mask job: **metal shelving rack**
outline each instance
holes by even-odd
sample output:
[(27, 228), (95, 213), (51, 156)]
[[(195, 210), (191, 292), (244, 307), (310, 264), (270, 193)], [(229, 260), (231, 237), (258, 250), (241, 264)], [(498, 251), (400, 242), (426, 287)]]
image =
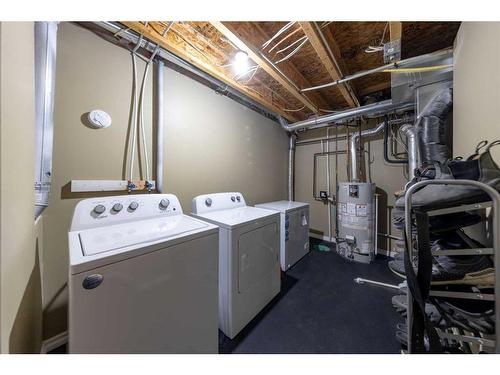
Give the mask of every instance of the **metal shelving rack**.
[[(433, 296), (459, 298), (477, 300), (487, 300), (495, 302), (495, 340), (446, 332), (436, 328), (439, 335), (442, 339), (450, 339), (463, 342), (472, 343), (493, 348), (494, 353), (500, 354), (500, 342), (499, 338), (500, 330), (499, 326), (500, 320), (500, 256), (497, 255), (500, 250), (500, 238), (499, 234), (500, 226), (500, 194), (494, 189), (487, 185), (476, 181), (468, 180), (430, 180), (419, 182), (409, 188), (405, 195), (405, 227), (407, 235), (406, 242), (409, 257), (413, 260), (412, 234), (412, 196), (415, 191), (428, 185), (450, 185), (471, 186), (485, 191), (490, 197), (492, 201), (466, 205), (461, 205), (443, 209), (427, 211), (428, 216), (435, 216), (459, 212), (485, 209), (490, 207), (493, 209), (492, 232), (492, 248), (484, 248), (449, 250), (434, 251), (432, 255), (444, 255), (448, 256), (463, 255), (492, 255), (494, 258), (495, 280), (494, 285), (494, 293), (474, 293), (443, 291), (431, 290), (429, 295)], [(408, 353), (412, 353), (411, 342), (411, 322), (413, 313), (411, 292), (408, 287), (407, 297), (408, 295), (407, 313)]]

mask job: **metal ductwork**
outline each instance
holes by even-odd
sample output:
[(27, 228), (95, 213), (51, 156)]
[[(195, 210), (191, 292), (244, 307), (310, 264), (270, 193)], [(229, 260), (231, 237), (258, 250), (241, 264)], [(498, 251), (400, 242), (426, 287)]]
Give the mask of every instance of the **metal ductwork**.
[(408, 164), (408, 180), (411, 180), (415, 174), (415, 170), (419, 167), (421, 158), (420, 157), (419, 145), (418, 130), (415, 126), (411, 125), (404, 125), (401, 129), (402, 133), (406, 136), (407, 142)]
[(51, 185), (52, 167), (53, 135), (54, 122), (53, 118), (54, 100), (57, 36), (58, 22), (35, 22), (34, 29), (35, 55), (34, 53), (35, 76), (35, 171), (34, 181), (35, 195), (35, 218), (37, 218), (48, 205)]
[(419, 147), (421, 157), (421, 161), (438, 161), (442, 163), (452, 157), (449, 127), (447, 123), (448, 114), (452, 111), (453, 103), (453, 88), (446, 88), (437, 92), (423, 109), (420, 111), (416, 125), (421, 141)]
[(414, 108), (414, 103), (412, 102), (394, 104), (391, 99), (385, 101), (379, 102), (330, 114), (327, 115), (314, 117), (309, 119), (293, 123), (294, 124), (288, 124), (284, 119), (280, 118), (280, 123), (283, 128), (284, 129), (289, 132), (308, 129), (310, 130), (325, 127), (332, 123), (338, 122), (355, 118), (364, 115), (382, 115), (389, 112), (401, 110), (408, 110)]
[(294, 181), (295, 175), (294, 171), (295, 167), (295, 156), (296, 140), (297, 136), (294, 134), (289, 134), (289, 141), (288, 164), (288, 200), (293, 202), (294, 198)]
[(351, 181), (355, 182), (359, 182), (358, 167), (358, 147), (359, 149), (358, 142), (360, 141), (360, 137), (370, 137), (380, 133), (384, 131), (385, 126), (385, 122), (381, 122), (383, 123), (378, 124), (375, 128), (369, 129), (359, 132), (354, 133), (350, 138), (349, 143), (350, 141), (349, 150), (350, 155), (351, 177)]

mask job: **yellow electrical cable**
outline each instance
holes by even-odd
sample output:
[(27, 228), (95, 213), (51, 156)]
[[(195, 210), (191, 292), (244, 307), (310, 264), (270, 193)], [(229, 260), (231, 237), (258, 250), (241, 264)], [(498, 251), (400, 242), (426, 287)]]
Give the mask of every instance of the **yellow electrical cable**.
[(425, 72), (439, 70), (449, 68), (453, 66), (454, 65), (450, 64), (448, 65), (441, 65), (424, 67), (408, 68), (402, 68), (386, 69), (381, 72), (392, 73), (408, 73)]

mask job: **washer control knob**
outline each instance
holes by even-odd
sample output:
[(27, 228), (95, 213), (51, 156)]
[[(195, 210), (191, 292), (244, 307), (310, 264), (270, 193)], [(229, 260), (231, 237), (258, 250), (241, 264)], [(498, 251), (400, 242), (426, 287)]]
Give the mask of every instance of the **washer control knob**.
[(93, 211), (98, 215), (99, 215), (103, 214), (106, 210), (105, 206), (100, 204), (96, 206), (95, 206)]
[(207, 207), (210, 207), (212, 204), (212, 199), (210, 198), (206, 198), (205, 203)]
[(164, 210), (169, 206), (170, 202), (168, 199), (161, 199), (161, 200), (159, 204), (159, 208), (163, 210)]
[(231, 196), (231, 201), (233, 202), (237, 201), (236, 200), (235, 196)]
[(123, 209), (123, 205), (121, 203), (117, 203), (113, 205), (112, 210), (115, 212), (119, 212)]
[(241, 201), (241, 197), (240, 196), (236, 196), (236, 199), (239, 203)]
[(134, 201), (130, 203), (128, 207), (130, 209), (128, 210), (135, 211), (138, 207), (138, 203), (135, 201)]

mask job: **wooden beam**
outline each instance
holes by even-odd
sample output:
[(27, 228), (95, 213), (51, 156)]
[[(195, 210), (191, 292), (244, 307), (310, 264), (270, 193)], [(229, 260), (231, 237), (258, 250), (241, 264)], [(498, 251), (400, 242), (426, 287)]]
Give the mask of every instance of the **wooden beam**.
[(301, 93), (294, 83), (290, 82), (288, 78), (267, 58), (254, 46), (250, 44), (250, 42), (244, 39), (231, 26), (218, 21), (211, 22), (211, 24), (226, 38), (239, 49), (247, 53), (250, 59), (254, 61), (258, 65), (275, 80), (282, 86), (293, 96), (304, 105), (315, 113), (319, 114), (319, 110), (306, 96)]
[[(391, 61), (395, 62), (400, 60), (402, 55), (402, 23), (398, 21), (396, 22), (389, 22), (390, 42), (392, 43), (396, 41), (399, 41), (399, 49), (400, 47), (399, 55), (394, 55), (391, 60)], [(392, 72), (391, 75), (392, 77)]]
[(387, 89), (391, 88), (391, 80), (381, 82), (377, 83), (370, 86), (364, 87), (357, 92), (361, 96), (365, 96), (370, 94), (373, 93)]
[(402, 35), (402, 23), (398, 21), (396, 22), (389, 22), (390, 40), (391, 42), (398, 39), (401, 39)]
[[(330, 76), (334, 81), (342, 78), (342, 73), (333, 59), (328, 50), (328, 46), (326, 46), (321, 37), (314, 22), (299, 22), (300, 25), (319, 58), (328, 72)], [(337, 86), (349, 107), (355, 107), (358, 105), (358, 101), (344, 84), (337, 85)]]
[[(289, 77), (301, 88), (311, 87), (311, 84), (290, 60), (280, 63), (280, 69)], [(330, 105), (322, 95), (317, 91), (312, 91), (304, 94), (308, 96), (319, 108), (325, 109), (329, 109)], [(246, 21), (245, 24), (248, 24), (257, 31), (259, 35), (261, 40), (255, 42), (256, 45), (259, 45), (266, 41), (270, 39), (270, 35), (262, 28), (260, 24), (255, 22), (251, 23)], [(270, 49), (275, 46), (276, 43), (273, 40), (268, 47)], [(300, 31), (301, 29), (297, 27), (296, 31)]]
[(229, 77), (222, 69), (212, 64), (208, 63), (206, 59), (198, 52), (192, 48), (190, 49), (185, 48), (180, 42), (174, 40), (174, 36), (170, 32), (166, 37), (162, 37), (158, 32), (140, 22), (132, 21), (122, 21), (121, 23), (138, 33), (142, 34), (151, 41), (158, 44), (168, 51), (188, 62), (210, 75), (228, 85), (272, 111), (282, 116), (290, 121), (296, 121), (300, 119), (293, 114), (285, 111), (266, 98), (264, 94), (257, 92), (256, 90), (242, 84)]

